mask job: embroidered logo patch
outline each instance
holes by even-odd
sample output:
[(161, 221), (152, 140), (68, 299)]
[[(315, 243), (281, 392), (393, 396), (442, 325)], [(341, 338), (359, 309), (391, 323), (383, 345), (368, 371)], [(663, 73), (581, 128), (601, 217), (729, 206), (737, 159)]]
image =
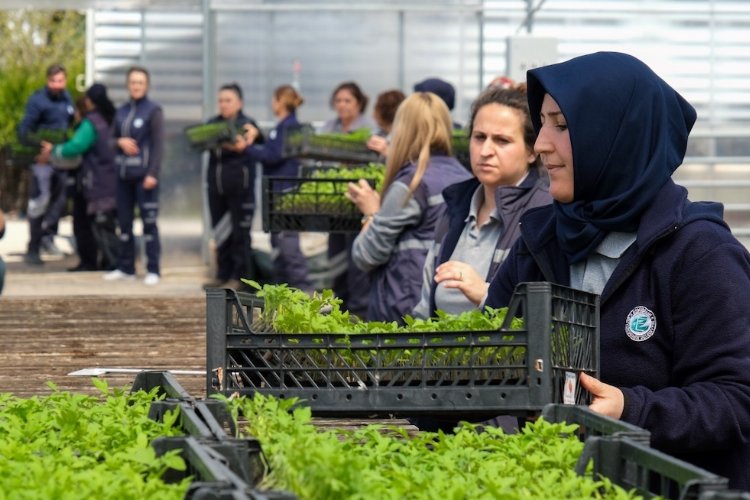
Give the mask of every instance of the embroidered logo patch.
[(143, 126), (144, 122), (145, 121), (141, 118), (136, 118), (133, 122), (133, 127), (136, 128), (140, 128)]
[(628, 314), (625, 327), (625, 332), (630, 339), (637, 342), (645, 341), (652, 337), (656, 329), (657, 323), (654, 313), (645, 306), (637, 306)]

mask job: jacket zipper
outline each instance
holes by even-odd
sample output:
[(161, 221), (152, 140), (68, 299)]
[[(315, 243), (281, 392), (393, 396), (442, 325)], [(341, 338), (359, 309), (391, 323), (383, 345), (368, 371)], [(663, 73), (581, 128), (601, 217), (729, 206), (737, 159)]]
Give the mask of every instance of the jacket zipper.
[[(122, 132), (122, 137), (131, 137), (130, 130), (136, 111), (136, 105), (135, 101), (130, 100), (131, 108), (123, 123)], [(123, 158), (120, 170), (120, 177), (125, 179), (126, 175), (127, 166), (126, 163), (127, 163)]]

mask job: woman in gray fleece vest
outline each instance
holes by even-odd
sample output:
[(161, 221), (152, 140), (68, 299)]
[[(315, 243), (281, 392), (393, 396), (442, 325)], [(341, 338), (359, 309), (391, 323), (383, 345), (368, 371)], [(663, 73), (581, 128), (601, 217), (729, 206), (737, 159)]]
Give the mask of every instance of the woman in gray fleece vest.
[(445, 207), (442, 192), (446, 187), (470, 178), (470, 174), (451, 154), (451, 118), (447, 107), (439, 97), (431, 93), (417, 92), (406, 99), (399, 107), (394, 121), (392, 142), (387, 159), (382, 198), (364, 180), (349, 184), (348, 196), (364, 214), (362, 231), (355, 240), (352, 249), (352, 261), (361, 269), (370, 273), (371, 281), (367, 320), (401, 321), (405, 314), (410, 314), (419, 299), (425, 258), (434, 238), (436, 223), (442, 217)]

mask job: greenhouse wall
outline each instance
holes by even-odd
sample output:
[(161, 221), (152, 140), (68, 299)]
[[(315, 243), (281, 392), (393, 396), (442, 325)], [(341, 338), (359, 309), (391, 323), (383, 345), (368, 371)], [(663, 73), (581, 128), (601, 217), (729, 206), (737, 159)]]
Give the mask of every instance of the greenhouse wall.
[[(152, 97), (165, 106), (170, 142), (163, 186), (165, 214), (200, 214), (201, 155), (187, 150), (182, 134), (183, 127), (215, 114), (215, 92), (221, 84), (236, 80), (245, 90), (246, 111), (266, 126), (274, 124), (269, 99), (275, 86), (292, 82), (307, 99), (298, 114), (303, 121), (319, 122), (334, 116), (329, 104), (331, 90), (344, 79), (358, 81), (372, 100), (383, 90), (396, 88), (410, 93), (415, 82), (434, 75), (452, 82), (458, 91), (454, 119), (465, 123), (473, 97), (493, 78), (508, 73), (508, 37), (538, 37), (557, 40), (557, 61), (594, 51), (613, 50), (630, 53), (644, 60), (697, 107), (699, 116), (688, 155), (707, 159), (705, 168), (690, 178), (700, 183), (720, 175), (746, 179), (750, 153), (750, 92), (746, 91), (750, 77), (750, 4), (742, 0), (558, 1), (507, 0), (375, 1), (362, 0), (302, 2), (254, 0), (159, 0), (135, 2), (136, 7), (121, 8), (122, 2), (101, 2), (89, 11), (89, 81), (98, 80), (110, 85), (115, 100), (125, 99), (124, 74), (128, 65), (143, 64), (152, 71)], [(720, 173), (723, 157), (731, 157), (732, 174)]]

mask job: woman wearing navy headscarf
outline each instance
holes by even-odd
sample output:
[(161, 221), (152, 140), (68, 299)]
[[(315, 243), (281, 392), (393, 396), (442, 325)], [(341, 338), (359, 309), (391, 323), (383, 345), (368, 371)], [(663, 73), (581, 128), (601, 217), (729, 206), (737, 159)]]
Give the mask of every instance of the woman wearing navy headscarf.
[(596, 53), (527, 72), (529, 108), (539, 136), (534, 146), (549, 174), (553, 205), (530, 210), (521, 218), (521, 237), (490, 285), (486, 304), (495, 307), (506, 306), (517, 282), (548, 281), (601, 294), (601, 381), (582, 374), (579, 383), (593, 394), (592, 410), (648, 429), (654, 447), (730, 479), (730, 487), (750, 490), (750, 307), (750, 256), (723, 221), (721, 204), (688, 201), (686, 190), (670, 179), (683, 160), (689, 133), (697, 117), (694, 108), (641, 61), (620, 53)]

